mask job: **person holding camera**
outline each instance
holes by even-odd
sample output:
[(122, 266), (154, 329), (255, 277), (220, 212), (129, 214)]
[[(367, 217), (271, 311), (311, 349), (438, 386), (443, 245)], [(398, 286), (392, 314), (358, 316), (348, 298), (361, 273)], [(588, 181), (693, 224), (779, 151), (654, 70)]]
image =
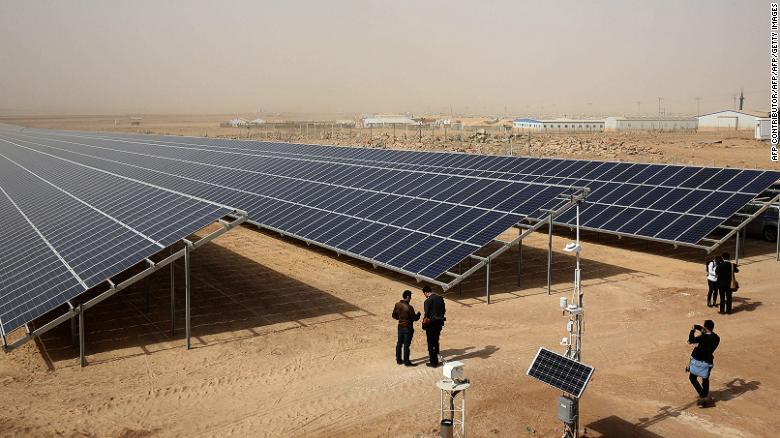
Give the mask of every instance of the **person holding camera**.
[[(412, 295), (411, 290), (405, 290), (402, 294), (402, 300), (395, 304), (392, 314), (392, 318), (398, 321), (398, 334), (396, 348), (396, 361), (398, 365), (415, 366), (410, 360), (410, 346), (413, 338), (414, 330), (413, 326), (415, 321), (419, 320), (421, 315), (420, 312), (416, 312), (410, 303)], [(401, 355), (403, 348), (403, 360)]]
[[(714, 352), (718, 347), (720, 340), (719, 336), (713, 332), (715, 323), (711, 320), (705, 320), (703, 326), (695, 324), (689, 334), (688, 343), (696, 345), (691, 354), (689, 365), (686, 369), (689, 373), (689, 379), (699, 397), (697, 404), (702, 407), (706, 407), (709, 395), (709, 381), (714, 359)], [(701, 377), (702, 383), (697, 380)], [(700, 334), (696, 336), (697, 330)]]

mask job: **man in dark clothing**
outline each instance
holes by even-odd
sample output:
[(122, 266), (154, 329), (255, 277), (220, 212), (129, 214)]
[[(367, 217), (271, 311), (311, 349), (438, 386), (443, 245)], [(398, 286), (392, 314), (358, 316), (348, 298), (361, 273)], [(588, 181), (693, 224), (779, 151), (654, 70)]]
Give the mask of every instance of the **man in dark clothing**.
[(440, 295), (433, 293), (430, 287), (426, 286), (422, 290), (426, 298), (424, 305), (424, 323), (428, 322), (425, 327), (429, 354), (429, 361), (426, 365), (430, 367), (439, 367), (439, 356), (440, 348), (439, 341), (441, 332), (444, 325), (446, 312), (444, 299)]
[[(710, 365), (710, 369), (706, 378), (702, 377), (702, 383), (700, 386), (697, 376), (691, 372), (688, 378), (700, 397), (697, 403), (700, 406), (705, 407), (708, 401), (709, 387), (709, 378), (711, 374), (714, 357), (713, 353), (718, 347), (720, 340), (719, 336), (713, 332), (715, 323), (711, 320), (706, 320), (703, 326), (694, 325), (689, 334), (688, 340), (689, 344), (697, 344), (691, 354), (692, 358), (706, 363)], [(698, 336), (694, 335), (698, 329), (702, 333)]]
[[(398, 365), (414, 366), (410, 360), (410, 346), (412, 341), (414, 330), (413, 326), (414, 322), (420, 319), (420, 312), (415, 312), (410, 303), (412, 292), (407, 290), (402, 293), (402, 300), (395, 304), (392, 314), (393, 319), (398, 320), (398, 334), (396, 348), (396, 361)], [(403, 346), (403, 361), (401, 354)]]
[(722, 255), (723, 261), (716, 266), (717, 283), (720, 299), (720, 304), (719, 313), (724, 314), (731, 314), (732, 306), (732, 297), (733, 291), (731, 287), (732, 284), (733, 274), (739, 272), (738, 267), (731, 263), (729, 253), (723, 253)]

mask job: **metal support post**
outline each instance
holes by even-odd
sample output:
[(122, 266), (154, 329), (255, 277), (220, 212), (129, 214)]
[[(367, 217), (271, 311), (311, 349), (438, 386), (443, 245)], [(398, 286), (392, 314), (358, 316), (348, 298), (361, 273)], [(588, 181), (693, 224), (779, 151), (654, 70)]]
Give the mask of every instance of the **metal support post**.
[(146, 279), (146, 283), (145, 302), (145, 313), (149, 313), (150, 307), (150, 297), (151, 289), (152, 285), (151, 276), (150, 277)]
[[(171, 314), (171, 337), (175, 336), (175, 260), (170, 263), (170, 276), (171, 308), (170, 306)], [(170, 251), (173, 255), (173, 247), (171, 247)]]
[(776, 233), (776, 261), (780, 261), (780, 202), (778, 202), (777, 211), (778, 209), (778, 214), (776, 220), (777, 224)]
[(85, 318), (84, 313), (83, 304), (79, 304), (79, 347), (80, 367), (84, 367), (86, 365), (85, 354), (85, 329), (84, 320)]
[(71, 324), (71, 332), (72, 344), (76, 344), (78, 334), (77, 333), (77, 324), (75, 316), (74, 316), (70, 318)]
[(490, 276), (491, 264), (491, 260), (488, 258), (486, 265), (486, 294), (487, 304), (490, 304)]
[(523, 244), (521, 239), (518, 244), (518, 248), (517, 269), (517, 286), (520, 287), (521, 285), (522, 266), (522, 262)]
[[(75, 314), (74, 315), (70, 317), (71, 327), (71, 335), (72, 345), (76, 345), (75, 344), (77, 340), (77, 324)], [(75, 309), (75, 308), (71, 302), (72, 301), (68, 301), (67, 303), (71, 312)]]
[[(458, 272), (459, 276), (462, 275), (463, 270), (462, 267), (462, 261), (458, 263)], [(459, 295), (463, 293), (462, 292), (463, 281), (460, 281), (458, 284), (458, 293)]]
[(737, 230), (736, 234), (736, 238), (735, 259), (735, 264), (739, 266), (740, 250), (740, 230)]
[(552, 214), (549, 215), (548, 232), (548, 249), (547, 272), (547, 291), (549, 296), (551, 293), (551, 288), (552, 276), (551, 272), (552, 258), (552, 239), (553, 223), (553, 219)]
[(190, 297), (190, 244), (188, 243), (185, 247), (184, 259), (185, 263), (185, 325), (186, 349), (189, 350), (191, 346), (190, 338), (191, 330), (191, 320)]

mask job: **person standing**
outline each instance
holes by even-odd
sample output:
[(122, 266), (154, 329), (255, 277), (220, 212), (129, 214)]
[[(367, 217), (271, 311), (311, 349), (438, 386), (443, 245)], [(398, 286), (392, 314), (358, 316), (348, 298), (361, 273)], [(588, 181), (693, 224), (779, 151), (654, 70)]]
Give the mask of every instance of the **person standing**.
[(716, 256), (715, 258), (708, 261), (706, 265), (707, 279), (708, 284), (707, 307), (713, 307), (717, 306), (718, 296), (718, 288), (716, 268), (717, 268), (718, 264), (722, 262), (722, 256)]
[(732, 287), (732, 282), (735, 273), (739, 272), (739, 269), (734, 264), (730, 262), (730, 253), (722, 253), (722, 262), (717, 265), (716, 270), (718, 291), (720, 296), (720, 303), (719, 314), (731, 314), (732, 308), (732, 295), (734, 291)]
[(429, 361), (426, 365), (434, 368), (439, 366), (440, 342), (440, 335), (444, 325), (446, 309), (443, 297), (437, 294), (433, 293), (429, 286), (425, 286), (422, 290), (426, 298), (424, 305), (424, 311), (423, 328), (426, 332), (429, 356)]
[[(699, 397), (697, 405), (705, 408), (709, 400), (709, 381), (714, 360), (714, 352), (719, 345), (720, 339), (718, 335), (713, 332), (715, 323), (711, 320), (705, 320), (703, 326), (695, 325), (689, 333), (688, 344), (697, 344), (691, 354), (691, 360), (688, 368), (690, 381), (697, 393)], [(700, 331), (700, 335), (696, 337), (696, 331)], [(699, 384), (698, 378), (702, 378), (702, 383)]]
[[(412, 291), (406, 290), (402, 293), (402, 300), (395, 304), (392, 314), (392, 318), (398, 321), (398, 331), (396, 349), (396, 361), (398, 365), (414, 366), (410, 360), (410, 346), (413, 338), (414, 330), (413, 326), (415, 321), (419, 320), (421, 315), (420, 312), (416, 312), (410, 303), (412, 295)], [(402, 356), (402, 348), (403, 350), (403, 359)]]

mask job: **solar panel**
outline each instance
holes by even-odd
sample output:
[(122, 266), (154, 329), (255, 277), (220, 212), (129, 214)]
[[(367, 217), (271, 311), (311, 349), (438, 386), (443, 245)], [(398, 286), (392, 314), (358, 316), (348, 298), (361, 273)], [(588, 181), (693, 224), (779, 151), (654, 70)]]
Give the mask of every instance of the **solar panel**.
[[(116, 139), (121, 142), (152, 143), (169, 148), (183, 148), (190, 154), (192, 150), (242, 154), (248, 156), (316, 159), (323, 162), (362, 165), (386, 169), (399, 169), (428, 172), (440, 175), (472, 175), (487, 176), (519, 182), (571, 184), (590, 187), (592, 191), (585, 204), (597, 203), (611, 206), (634, 207), (624, 211), (624, 219), (630, 212), (643, 213), (647, 208), (659, 215), (670, 209), (676, 213), (717, 219), (721, 222), (700, 220), (700, 224), (715, 224), (702, 237), (708, 234), (744, 206), (741, 196), (722, 206), (717, 195), (727, 194), (726, 200), (734, 194), (756, 196), (780, 178), (780, 172), (772, 171), (708, 168), (689, 166), (517, 157), (490, 157), (448, 153), (368, 149), (252, 141), (239, 141), (161, 136), (143, 136), (131, 134), (79, 134), (78, 141), (86, 141), (83, 137)], [(631, 235), (642, 238), (661, 238), (621, 231), (611, 217), (599, 216), (605, 222), (591, 221), (586, 228), (597, 231)], [(450, 188), (444, 183), (439, 183), (439, 196), (448, 196), (464, 187), (458, 185)], [(566, 216), (566, 220), (558, 219), (557, 224), (574, 225), (574, 216)], [(689, 235), (683, 240), (669, 240), (673, 243), (691, 244)], [(700, 196), (702, 191), (710, 195), (696, 203), (692, 198)], [(613, 199), (625, 191), (629, 191), (618, 199)], [(685, 202), (680, 202), (682, 196), (687, 196)], [(529, 214), (526, 209), (517, 213)], [(693, 246), (703, 246), (697, 241)]]
[(546, 384), (565, 392), (578, 398), (580, 398), (592, 376), (594, 368), (563, 356), (541, 347), (538, 351), (527, 372), (527, 375), (541, 381)]
[[(247, 200), (247, 193), (264, 195), (287, 202), (292, 193), (302, 194), (294, 202), (352, 216), (372, 214), (372, 221), (380, 214), (376, 209), (395, 197), (372, 197), (370, 203), (352, 202), (353, 196), (337, 190), (336, 186), (400, 196), (502, 211), (524, 217), (540, 218), (545, 215), (538, 209), (549, 208), (551, 198), (543, 187), (550, 184), (588, 186), (592, 191), (583, 206), (600, 205), (594, 212), (604, 212), (605, 207), (620, 207), (619, 218), (600, 213), (583, 225), (585, 229), (700, 247), (710, 246), (700, 241), (757, 195), (780, 177), (780, 172), (769, 171), (709, 168), (690, 166), (518, 157), (477, 156), (454, 153), (367, 149), (330, 146), (131, 134), (35, 132), (34, 136), (66, 141), (58, 146), (80, 151), (91, 158), (100, 157), (168, 174), (167, 184), (183, 177), (196, 185), (196, 192), (210, 199), (229, 199), (241, 206), (256, 205), (250, 216), (261, 217), (266, 200)], [(650, 220), (669, 212), (699, 218), (689, 230), (642, 228), (637, 221), (626, 228), (627, 222), (637, 219)], [(379, 222), (405, 227), (417, 218), (404, 213), (405, 207), (420, 213), (426, 208), (411, 204), (387, 213)], [(225, 171), (207, 175), (178, 164), (161, 168), (155, 157), (176, 161), (184, 159), (194, 166), (214, 163), (225, 167)], [(557, 218), (558, 225), (575, 225), (574, 213)], [(252, 179), (240, 173), (262, 169), (263, 177)], [(292, 183), (291, 178), (329, 186), (313, 188), (304, 183)], [(295, 221), (289, 217), (284, 223), (268, 224), (281, 229)], [(344, 205), (350, 206), (349, 212), (338, 210)], [(481, 236), (469, 244), (478, 244), (483, 240)], [(529, 198), (535, 189), (540, 198)], [(121, 171), (139, 172), (138, 167)], [(285, 183), (268, 175), (286, 179)], [(690, 219), (676, 225), (694, 222)], [(512, 183), (527, 186), (522, 189)]]
[(7, 230), (0, 239), (0, 331), (8, 333), (41, 316), (91, 288), (151, 256), (175, 242), (234, 210), (173, 192), (116, 176), (14, 145), (0, 138), (0, 228)]
[[(554, 186), (425, 170), (380, 167), (365, 163), (344, 163), (320, 157), (316, 159), (229, 153), (205, 148), (185, 148), (145, 141), (124, 141), (36, 134), (15, 136), (16, 140), (31, 148), (119, 174), (129, 176), (217, 202), (230, 199), (233, 204), (249, 212), (250, 218), (262, 226), (412, 275), (435, 279), (502, 233), (542, 207), (553, 207), (568, 202), (559, 196), (570, 190), (565, 186)], [(409, 248), (426, 249), (425, 253), (410, 253)]]

